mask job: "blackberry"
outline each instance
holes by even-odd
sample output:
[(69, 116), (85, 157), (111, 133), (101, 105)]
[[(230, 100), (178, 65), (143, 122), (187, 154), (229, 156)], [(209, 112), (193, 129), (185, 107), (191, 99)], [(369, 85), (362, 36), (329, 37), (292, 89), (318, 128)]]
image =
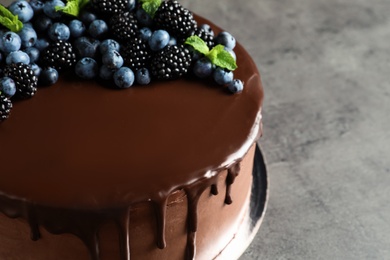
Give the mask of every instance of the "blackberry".
[(110, 20), (109, 25), (111, 32), (115, 38), (119, 40), (126, 41), (138, 36), (139, 33), (138, 28), (138, 22), (134, 14), (130, 12), (123, 12), (125, 13), (120, 13), (113, 16)]
[(192, 61), (191, 55), (188, 49), (181, 45), (171, 45), (173, 46), (168, 46), (159, 52), (155, 54), (151, 62), (151, 71), (152, 75), (156, 78), (165, 80), (170, 79), (174, 79), (178, 78), (183, 75), (186, 74), (191, 64), (191, 59)]
[(108, 0), (92, 0), (91, 3), (92, 7), (99, 12), (106, 14), (111, 14), (111, 15), (120, 13), (125, 11), (128, 3), (130, 1), (126, 0), (114, 0), (116, 1)]
[(172, 35), (177, 36), (177, 39), (181, 40), (185, 39), (193, 34), (196, 30), (197, 24), (193, 17), (192, 13), (175, 0), (170, 0), (162, 3), (159, 8), (155, 13), (154, 22), (157, 28), (166, 30)]
[(215, 43), (213, 35), (205, 31), (205, 30), (201, 28), (197, 28), (194, 34), (195, 35), (199, 37), (206, 43), (210, 50), (215, 46)]
[(15, 63), (6, 66), (3, 71), (3, 75), (11, 78), (14, 80), (16, 87), (16, 92), (15, 96), (21, 98), (28, 98), (33, 97), (37, 90), (37, 85), (38, 79), (33, 71), (30, 66), (22, 63)]
[(134, 71), (136, 71), (141, 68), (148, 68), (150, 63), (151, 56), (151, 51), (149, 48), (147, 43), (145, 42), (140, 38), (134, 38), (133, 40), (129, 42), (124, 45), (121, 51), (121, 54), (124, 60), (125, 65), (129, 67)]
[(50, 44), (41, 54), (40, 59), (41, 65), (44, 67), (52, 67), (59, 71), (73, 67), (76, 62), (76, 55), (70, 42), (60, 40)]
[(0, 123), (8, 118), (12, 108), (12, 104), (11, 100), (7, 98), (7, 97), (1, 94), (0, 95)]

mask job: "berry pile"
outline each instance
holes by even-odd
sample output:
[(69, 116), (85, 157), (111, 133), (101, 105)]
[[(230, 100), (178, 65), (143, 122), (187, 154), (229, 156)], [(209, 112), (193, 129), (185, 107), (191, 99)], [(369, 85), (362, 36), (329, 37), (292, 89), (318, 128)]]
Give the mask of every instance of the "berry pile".
[(212, 77), (216, 83), (224, 86), (234, 94), (243, 91), (243, 82), (234, 78), (233, 71), (236, 67), (234, 50), (236, 41), (228, 32), (222, 32), (215, 36), (209, 24), (197, 25), (192, 13), (175, 0), (44, 0), (17, 0), (7, 8), (0, 4), (0, 72), (0, 122), (8, 118), (12, 107), (12, 100), (30, 98), (36, 93), (39, 86), (50, 86), (57, 82), (60, 72), (72, 71), (82, 79), (102, 79), (112, 81), (117, 88), (129, 88), (135, 84), (146, 85), (157, 80), (169, 80), (176, 79), (190, 73), (200, 78)]

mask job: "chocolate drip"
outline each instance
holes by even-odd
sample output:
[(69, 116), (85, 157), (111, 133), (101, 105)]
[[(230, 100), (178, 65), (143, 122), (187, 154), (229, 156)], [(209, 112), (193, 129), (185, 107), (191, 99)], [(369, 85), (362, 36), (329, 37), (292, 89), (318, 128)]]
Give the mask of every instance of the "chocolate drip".
[(233, 202), (231, 196), (231, 187), (239, 173), (240, 169), (240, 164), (238, 163), (236, 163), (228, 169), (228, 172), (226, 180), (226, 188), (225, 203), (229, 205)]
[(211, 194), (216, 196), (217, 194), (218, 196), (219, 192), (218, 188), (216, 184), (212, 184), (211, 187)]
[(130, 211), (131, 207), (127, 207), (129, 208), (126, 210), (121, 214), (117, 217), (116, 221), (115, 221), (118, 227), (119, 238), (120, 256), (122, 260), (130, 260), (130, 245), (129, 236), (130, 216)]
[(154, 206), (156, 214), (157, 228), (157, 244), (158, 248), (163, 249), (166, 247), (165, 231), (166, 223), (166, 216), (167, 198), (162, 198), (164, 199), (154, 200)]
[(39, 229), (39, 225), (36, 218), (35, 209), (33, 206), (28, 206), (27, 218), (30, 228), (31, 234), (30, 236), (33, 241), (37, 241), (38, 240), (42, 237), (41, 236)]

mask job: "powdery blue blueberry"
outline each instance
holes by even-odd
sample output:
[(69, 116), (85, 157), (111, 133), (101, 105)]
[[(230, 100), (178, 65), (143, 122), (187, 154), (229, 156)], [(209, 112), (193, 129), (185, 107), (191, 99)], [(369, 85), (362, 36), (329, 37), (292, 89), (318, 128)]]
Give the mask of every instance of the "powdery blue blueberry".
[(39, 77), (39, 76), (41, 72), (41, 67), (35, 63), (31, 63), (30, 66), (35, 76)]
[(242, 91), (244, 87), (244, 86), (241, 80), (237, 79), (234, 79), (232, 82), (228, 83), (228, 85), (227, 86), (230, 92), (236, 94), (234, 93), (238, 93)]
[(70, 33), (71, 37), (76, 38), (78, 38), (85, 34), (86, 28), (83, 22), (79, 20), (75, 19), (71, 21), (70, 22), (68, 26), (70, 31)]
[(18, 51), (21, 47), (21, 39), (19, 35), (13, 32), (7, 32), (3, 34), (0, 41), (0, 48), (3, 52), (8, 53), (15, 51)]
[(63, 23), (57, 22), (53, 24), (49, 29), (48, 35), (51, 40), (56, 41), (62, 40), (63, 41), (67, 41), (70, 37), (70, 31), (69, 27), (65, 24)]
[(97, 40), (90, 37), (87, 37), (83, 36), (81, 37), (76, 39), (73, 46), (76, 53), (79, 57), (86, 57), (95, 58), (100, 44), (100, 41)]
[(146, 68), (142, 68), (137, 71), (135, 76), (136, 80), (137, 83), (141, 85), (148, 85), (151, 81), (150, 73), (148, 69)]
[(16, 86), (14, 80), (8, 77), (4, 77), (0, 79), (0, 90), (5, 96), (9, 98), (15, 95), (16, 91)]
[(36, 44), (37, 38), (37, 34), (33, 27), (31, 26), (23, 26), (22, 30), (17, 34), (20, 36), (22, 44), (22, 48), (25, 48), (32, 47)]
[(34, 14), (34, 11), (28, 2), (23, 0), (19, 0), (14, 2), (7, 8), (15, 15), (17, 15), (19, 20), (24, 23), (25, 23), (31, 20)]
[(218, 34), (215, 40), (217, 44), (221, 44), (228, 48), (233, 50), (236, 44), (236, 41), (234, 37), (229, 33), (225, 31), (223, 31)]
[(86, 58), (83, 58), (77, 62), (75, 68), (75, 72), (80, 78), (87, 79), (91, 79), (95, 78), (98, 74), (99, 70), (98, 63), (93, 59), (88, 57), (84, 57)]
[(30, 63), (34, 63), (38, 62), (39, 58), (40, 52), (37, 48), (33, 47), (29, 47), (24, 50), (24, 52), (26, 52), (30, 58)]
[(149, 27), (152, 26), (153, 22), (153, 20), (151, 16), (142, 8), (139, 8), (136, 12), (136, 17), (140, 25)]
[(33, 23), (34, 24), (34, 28), (37, 33), (39, 33), (43, 34), (47, 32), (50, 27), (51, 27), (53, 23), (51, 18), (44, 14), (40, 14), (42, 15), (37, 16)]
[(29, 3), (34, 12), (34, 15), (38, 14), (42, 12), (43, 12), (44, 2), (39, 0), (30, 0), (30, 2)]
[(86, 25), (88, 25), (95, 20), (99, 19), (97, 18), (96, 14), (93, 13), (89, 11), (84, 9), (85, 10), (82, 10), (79, 16), (79, 19)]
[(60, 0), (51, 0), (46, 2), (43, 8), (43, 12), (49, 17), (55, 19), (55, 18), (59, 18), (62, 16), (62, 12), (56, 10), (56, 6), (63, 7), (65, 7), (65, 3)]
[(8, 54), (6, 60), (6, 64), (10, 65), (11, 64), (16, 63), (20, 63), (20, 62), (28, 65), (30, 63), (30, 59), (27, 53), (24, 52), (19, 50), (20, 51), (15, 51)]
[(103, 64), (107, 66), (108, 68), (113, 69), (118, 69), (123, 66), (124, 61), (122, 57), (118, 51), (114, 50), (109, 50), (109, 51), (104, 54), (103, 53), (102, 60)]
[(107, 39), (100, 43), (99, 49), (101, 54), (104, 54), (111, 50), (114, 50), (119, 52), (120, 48), (120, 44), (116, 41), (112, 39)]
[(48, 47), (49, 45), (49, 43), (47, 39), (43, 38), (38, 38), (36, 42), (34, 47), (38, 49), (40, 51), (41, 51)]
[(105, 80), (111, 80), (113, 77), (113, 75), (115, 71), (115, 69), (111, 69), (104, 65), (102, 65), (99, 70), (99, 77)]
[(95, 20), (89, 25), (88, 32), (92, 37), (99, 39), (106, 35), (109, 29), (107, 23), (103, 20), (97, 19), (99, 20)]
[(168, 45), (170, 38), (169, 34), (167, 31), (163, 30), (157, 30), (155, 31), (154, 31), (148, 41), (149, 43), (149, 45), (152, 51), (157, 51), (162, 49)]
[(54, 84), (58, 81), (59, 75), (58, 71), (55, 68), (50, 67), (42, 69), (40, 75), (38, 79), (38, 84), (42, 86), (50, 86)]
[(198, 77), (200, 78), (204, 78), (208, 77), (212, 74), (214, 67), (212, 63), (206, 58), (201, 58), (195, 62), (193, 69), (194, 74)]
[(134, 82), (134, 74), (132, 70), (130, 68), (126, 67), (121, 67), (120, 69), (115, 72), (113, 76), (114, 80), (115, 83), (118, 88), (128, 88), (132, 86)]
[(136, 0), (128, 0), (127, 3), (127, 10), (130, 11), (134, 10), (134, 9), (136, 6)]
[(232, 71), (228, 71), (223, 69), (219, 67), (218, 67), (214, 70), (213, 75), (213, 77), (216, 83), (220, 85), (225, 85), (231, 82), (232, 81), (234, 76)]
[(175, 37), (171, 36), (169, 41), (168, 44), (170, 46), (177, 45), (177, 39)]
[(140, 29), (140, 38), (145, 41), (148, 41), (152, 34), (152, 33), (151, 29), (147, 27), (144, 27)]

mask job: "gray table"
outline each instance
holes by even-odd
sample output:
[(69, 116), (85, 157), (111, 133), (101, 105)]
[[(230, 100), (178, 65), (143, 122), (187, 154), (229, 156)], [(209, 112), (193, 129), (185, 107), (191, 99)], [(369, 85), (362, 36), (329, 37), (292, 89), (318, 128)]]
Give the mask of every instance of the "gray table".
[(264, 222), (254, 241), (240, 260), (270, 259), (390, 259), (390, 130), (390, 91), (389, 81), (390, 69), (390, 0), (245, 0), (241, 1), (227, 0), (182, 0), (183, 4), (199, 14), (212, 20), (221, 27), (228, 28), (252, 55), (262, 73), (266, 96), (264, 107), (264, 135), (260, 143), (267, 162), (270, 186), (270, 198)]
[(226, 0), (222, 1), (192, 0), (186, 2), (191, 9), (212, 20), (224, 28), (228, 28), (253, 56), (262, 74), (266, 97), (264, 105), (264, 135), (260, 143), (267, 162), (270, 186), (270, 197), (265, 219), (253, 243), (243, 256), (241, 260), (262, 259), (390, 259), (390, 58), (390, 1), (386, 0), (248, 0), (242, 1)]

